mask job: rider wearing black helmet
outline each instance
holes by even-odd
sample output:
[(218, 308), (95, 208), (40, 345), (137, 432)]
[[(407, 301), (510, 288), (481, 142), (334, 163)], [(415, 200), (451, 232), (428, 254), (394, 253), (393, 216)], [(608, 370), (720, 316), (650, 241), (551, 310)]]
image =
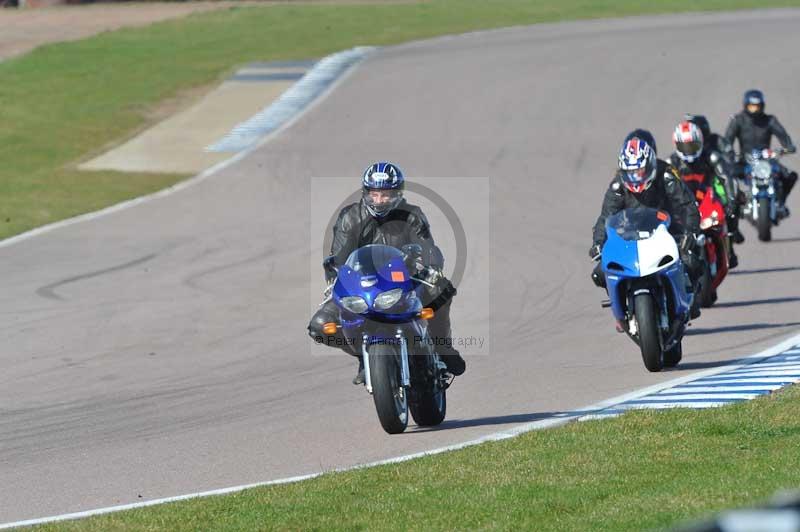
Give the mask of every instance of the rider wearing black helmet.
[[(435, 310), (434, 318), (429, 322), (429, 332), (438, 353), (452, 375), (461, 375), (465, 370), (465, 362), (452, 344), (450, 318), (450, 306), (456, 290), (441, 272), (444, 260), (439, 248), (435, 245), (426, 216), (418, 206), (407, 203), (403, 196), (405, 184), (402, 172), (396, 165), (386, 162), (380, 162), (369, 165), (362, 177), (362, 200), (342, 208), (333, 230), (333, 240), (328, 260), (337, 266), (342, 265), (353, 251), (368, 244), (381, 244), (400, 248), (408, 244), (417, 244), (421, 250), (420, 261), (434, 272), (430, 281), (437, 286), (426, 293), (430, 300), (427, 305)], [(308, 326), (309, 335), (318, 343), (341, 348), (349, 354), (360, 357), (342, 338), (329, 337), (323, 330), (324, 323), (339, 322), (339, 310), (333, 301), (326, 301), (313, 316)], [(360, 385), (364, 382), (363, 364), (359, 358), (359, 371), (352, 383)], [(335, 274), (325, 274), (329, 283), (335, 279)]]
[[(776, 137), (783, 147), (786, 153), (794, 153), (796, 148), (788, 134), (776, 117), (765, 113), (765, 101), (763, 93), (759, 90), (749, 90), (744, 94), (743, 103), (743, 110), (732, 117), (727, 128), (725, 135), (726, 140), (732, 144), (738, 139), (740, 147), (740, 158), (754, 150), (762, 150), (770, 148), (772, 137)], [(798, 177), (797, 173), (779, 164), (780, 168), (779, 178), (781, 183), (779, 198), (780, 211), (781, 217), (786, 217), (790, 213), (784, 205)], [(740, 159), (740, 170), (742, 164)]]

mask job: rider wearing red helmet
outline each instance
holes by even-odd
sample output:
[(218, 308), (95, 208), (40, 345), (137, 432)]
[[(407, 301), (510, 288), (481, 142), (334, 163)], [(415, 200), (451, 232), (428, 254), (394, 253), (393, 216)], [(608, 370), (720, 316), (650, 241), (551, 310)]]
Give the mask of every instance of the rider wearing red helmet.
[[(695, 122), (684, 120), (675, 127), (672, 138), (675, 150), (670, 157), (670, 162), (684, 181), (696, 181), (695, 186), (704, 189), (708, 188), (713, 190), (725, 209), (728, 230), (732, 233), (736, 227), (737, 218), (734, 214), (733, 207), (735, 199), (729, 195), (726, 179), (718, 170), (719, 165), (713, 165), (706, 156), (705, 137), (702, 130)], [(735, 268), (738, 264), (738, 258), (733, 249), (734, 238), (729, 238), (729, 268)]]

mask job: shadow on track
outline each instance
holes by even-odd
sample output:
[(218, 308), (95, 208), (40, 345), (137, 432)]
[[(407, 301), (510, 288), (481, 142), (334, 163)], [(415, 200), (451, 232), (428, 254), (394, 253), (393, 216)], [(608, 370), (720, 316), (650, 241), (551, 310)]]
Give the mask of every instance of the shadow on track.
[(800, 237), (784, 237), (782, 238), (773, 238), (772, 241), (774, 243), (783, 243), (800, 242)]
[(716, 303), (713, 308), (728, 308), (775, 304), (795, 302), (800, 301), (800, 297), (793, 296), (789, 297), (783, 297), (766, 299), (742, 301), (736, 301)]
[(793, 271), (797, 271), (800, 270), (800, 266), (789, 266), (785, 267), (781, 267), (761, 269), (741, 270), (734, 270), (728, 273), (730, 275), (749, 275), (754, 274), (773, 273)]
[(455, 419), (445, 420), (441, 425), (434, 427), (414, 427), (414, 430), (407, 432), (415, 433), (473, 427), (523, 423), (527, 423), (552, 417), (561, 414), (556, 412), (540, 412), (542, 413), (517, 414), (502, 416), (495, 416), (471, 419)]
[(730, 332), (736, 332), (767, 329), (791, 327), (800, 326), (800, 322), (788, 322), (786, 323), (758, 323), (738, 325), (726, 326), (711, 328), (691, 328), (686, 332), (686, 336), (695, 336), (709, 334), (714, 334)]

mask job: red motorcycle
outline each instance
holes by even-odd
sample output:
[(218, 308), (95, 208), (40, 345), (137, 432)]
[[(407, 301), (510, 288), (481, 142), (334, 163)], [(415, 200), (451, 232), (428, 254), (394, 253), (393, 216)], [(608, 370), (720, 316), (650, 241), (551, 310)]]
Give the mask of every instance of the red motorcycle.
[(702, 175), (691, 174), (682, 176), (688, 187), (694, 191), (701, 219), (700, 227), (703, 232), (705, 242), (703, 248), (705, 263), (703, 275), (700, 284), (699, 300), (702, 307), (710, 307), (717, 301), (717, 289), (727, 275), (729, 267), (729, 247), (728, 232), (724, 207), (714, 191), (713, 187), (704, 186), (704, 180)]

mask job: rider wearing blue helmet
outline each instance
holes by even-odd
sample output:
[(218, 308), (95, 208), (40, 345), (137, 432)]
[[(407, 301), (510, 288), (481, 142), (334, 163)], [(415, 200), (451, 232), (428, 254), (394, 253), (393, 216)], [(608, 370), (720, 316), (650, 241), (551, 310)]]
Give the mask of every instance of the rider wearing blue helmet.
[[(770, 148), (772, 137), (776, 137), (783, 147), (786, 153), (794, 153), (796, 148), (787, 132), (775, 116), (765, 113), (765, 99), (761, 90), (749, 90), (744, 94), (743, 103), (743, 111), (731, 117), (725, 136), (728, 142), (732, 145), (738, 139), (740, 148), (740, 158), (754, 150), (762, 150)], [(788, 216), (789, 212), (784, 203), (799, 177), (797, 173), (779, 164), (781, 170), (779, 176), (781, 183), (779, 201), (779, 213), (782, 218)], [(740, 162), (739, 169), (740, 173), (744, 164)]]
[[(680, 178), (675, 169), (667, 162), (657, 158), (655, 140), (649, 131), (638, 129), (628, 134), (625, 138), (618, 157), (618, 169), (605, 194), (600, 214), (594, 227), (592, 247), (589, 252), (591, 259), (598, 260), (606, 237), (605, 222), (608, 217), (627, 208), (647, 207), (667, 211), (672, 219), (669, 230), (679, 243), (681, 256), (694, 286), (702, 273), (702, 264), (697, 253), (695, 235), (699, 233), (700, 216), (693, 195)], [(592, 275), (595, 284), (605, 288), (605, 277), (598, 263)], [(694, 306), (692, 318), (699, 317), (699, 308)]]
[[(408, 203), (403, 197), (405, 182), (403, 174), (399, 167), (389, 162), (377, 162), (367, 168), (362, 177), (362, 197), (360, 201), (349, 205), (342, 209), (334, 226), (329, 261), (336, 266), (344, 264), (350, 254), (360, 247), (371, 244), (381, 244), (400, 248), (409, 244), (417, 244), (421, 253), (418, 259), (422, 264), (433, 269), (434, 274), (431, 280), (437, 287), (428, 291), (429, 301), (426, 305), (434, 308), (435, 314), (429, 325), (429, 332), (437, 347), (437, 351), (451, 374), (460, 376), (465, 370), (465, 362), (456, 349), (452, 347), (450, 316), (451, 297), (455, 295), (455, 289), (441, 273), (444, 260), (441, 252), (434, 242), (427, 218), (419, 207)], [(323, 327), (326, 322), (339, 322), (339, 311), (333, 301), (327, 301), (315, 314), (308, 325), (309, 335), (318, 342), (341, 348), (353, 356), (360, 356), (344, 342), (327, 342)], [(352, 383), (361, 385), (364, 381), (363, 367), (359, 359), (359, 371)]]

